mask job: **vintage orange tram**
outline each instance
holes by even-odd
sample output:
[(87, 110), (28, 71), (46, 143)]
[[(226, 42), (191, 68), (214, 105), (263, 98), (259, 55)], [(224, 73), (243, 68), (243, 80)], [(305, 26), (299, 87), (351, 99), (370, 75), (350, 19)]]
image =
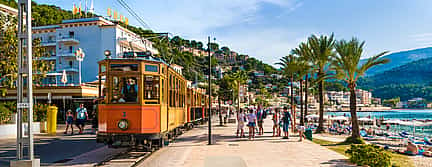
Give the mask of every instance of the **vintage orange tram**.
[(174, 137), (182, 132), (181, 129), (187, 127), (193, 127), (194, 123), (205, 121), (207, 116), (205, 107), (207, 98), (203, 89), (192, 88), (188, 88), (187, 82), (178, 69), (172, 67), (161, 59), (152, 57), (142, 52), (130, 52), (124, 54), (124, 58), (108, 58), (99, 62), (99, 83), (100, 85), (99, 94), (101, 98), (98, 108), (98, 125), (97, 142), (104, 143), (110, 146), (141, 146), (148, 148), (162, 147), (167, 140)]

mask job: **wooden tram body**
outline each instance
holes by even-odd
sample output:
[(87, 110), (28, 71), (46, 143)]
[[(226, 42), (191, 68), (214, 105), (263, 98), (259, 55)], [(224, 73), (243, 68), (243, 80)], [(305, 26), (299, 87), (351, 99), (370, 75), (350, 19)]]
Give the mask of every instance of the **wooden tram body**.
[[(205, 91), (201, 89), (187, 88), (187, 82), (182, 75), (162, 60), (148, 56), (143, 57), (121, 58), (108, 58), (99, 62), (99, 81), (100, 87), (99, 94), (101, 98), (98, 108), (98, 121), (99, 127), (97, 135), (97, 142), (104, 143), (110, 146), (143, 146), (146, 148), (162, 147), (165, 141), (180, 134), (183, 127), (193, 127), (193, 123), (207, 121), (206, 112)], [(105, 78), (105, 83), (102, 87), (102, 79)]]

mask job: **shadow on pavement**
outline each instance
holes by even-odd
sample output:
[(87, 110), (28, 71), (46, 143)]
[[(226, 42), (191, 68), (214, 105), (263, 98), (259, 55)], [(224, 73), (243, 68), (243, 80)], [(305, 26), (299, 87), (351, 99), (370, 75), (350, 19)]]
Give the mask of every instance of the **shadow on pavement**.
[(335, 160), (331, 160), (326, 162), (320, 163), (323, 165), (329, 165), (333, 167), (355, 167), (355, 165), (347, 165), (348, 161), (344, 159), (333, 159)]
[[(96, 143), (94, 135), (78, 135), (74, 136), (61, 136), (46, 138), (35, 138), (34, 143), (35, 158), (41, 158), (41, 165), (49, 165), (55, 163), (55, 162), (60, 163), (70, 160), (72, 158), (84, 153), (97, 149), (104, 146), (103, 144)], [(0, 166), (9, 166), (9, 161), (16, 159), (16, 144), (14, 139), (13, 139), (6, 142), (0, 141)], [(24, 156), (28, 155), (24, 151)]]

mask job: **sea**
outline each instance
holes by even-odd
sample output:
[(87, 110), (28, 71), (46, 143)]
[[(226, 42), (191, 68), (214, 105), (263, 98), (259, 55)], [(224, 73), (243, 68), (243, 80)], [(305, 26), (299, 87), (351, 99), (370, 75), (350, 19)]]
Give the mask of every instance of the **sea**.
[[(357, 112), (358, 119), (359, 118), (366, 117), (379, 119), (383, 117), (386, 120), (390, 119), (411, 120), (415, 119), (418, 120), (427, 120), (432, 121), (432, 110), (428, 109), (423, 110), (409, 109), (402, 109), (398, 110), (392, 110), (380, 112)], [(405, 131), (409, 133), (414, 134), (417, 136), (432, 136), (432, 126), (416, 127), (415, 128), (415, 133), (413, 133), (414, 131), (414, 127), (412, 126), (396, 125), (391, 125), (391, 130), (396, 133), (403, 131)], [(350, 117), (350, 112), (326, 112), (325, 115), (336, 116), (345, 116)]]

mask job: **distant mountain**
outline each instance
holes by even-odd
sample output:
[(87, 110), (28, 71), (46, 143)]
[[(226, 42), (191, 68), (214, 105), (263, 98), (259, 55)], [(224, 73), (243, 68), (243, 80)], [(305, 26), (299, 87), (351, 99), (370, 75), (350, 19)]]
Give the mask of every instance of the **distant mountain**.
[[(366, 76), (369, 76), (377, 74), (385, 71), (390, 70), (393, 68), (398, 67), (417, 60), (428, 58), (432, 58), (432, 47), (426, 47), (428, 48), (412, 49), (414, 50), (403, 51), (392, 53), (385, 56), (383, 57), (390, 59), (390, 62), (386, 64), (377, 66), (372, 68), (366, 72)], [(361, 64), (367, 60), (363, 59), (365, 60), (361, 60)]]
[(432, 57), (411, 62), (406, 64), (374, 75), (361, 78), (358, 82), (358, 87), (363, 89), (372, 90), (373, 96), (387, 99), (388, 98), (400, 97), (402, 101), (403, 100), (407, 100), (416, 97), (423, 97), (429, 100), (432, 100)]

